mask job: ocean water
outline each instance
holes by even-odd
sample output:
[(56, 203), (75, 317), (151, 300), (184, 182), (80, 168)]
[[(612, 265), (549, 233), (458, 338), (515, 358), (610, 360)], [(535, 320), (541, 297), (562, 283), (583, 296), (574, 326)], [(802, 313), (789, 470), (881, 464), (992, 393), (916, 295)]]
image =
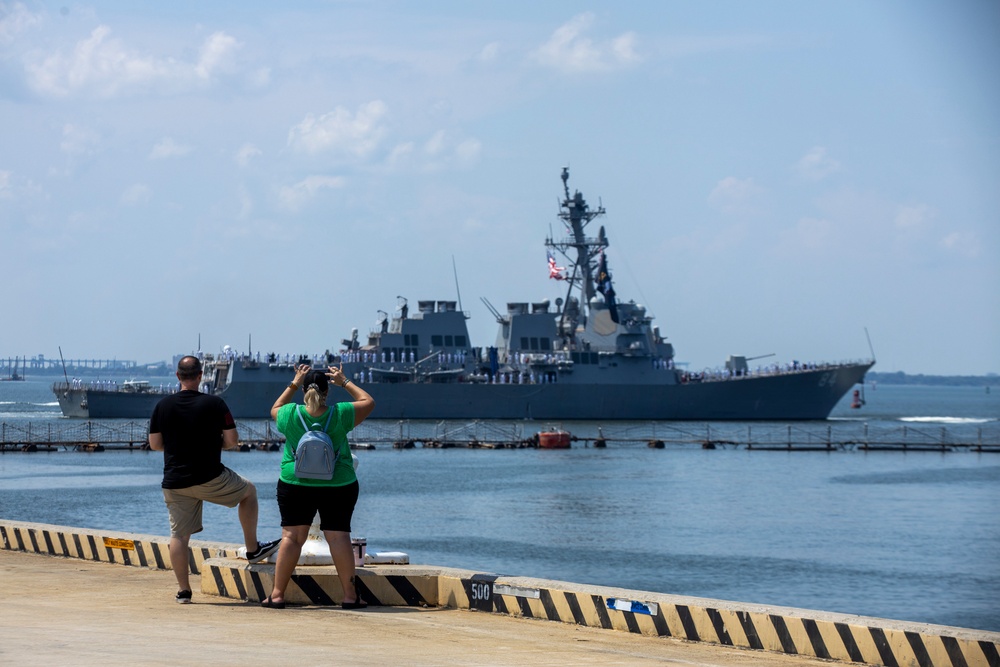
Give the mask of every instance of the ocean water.
[[(380, 449), (357, 452), (362, 490), (354, 521), (354, 534), (367, 536), (369, 550), (403, 550), (412, 562), (719, 599), (788, 606), (1000, 631), (1000, 454), (969, 451), (869, 451), (792, 452), (682, 446), (655, 449), (624, 440), (600, 449), (579, 445), (569, 450)], [(61, 451), (0, 454), (0, 516), (7, 519), (165, 535), (169, 528), (159, 488), (163, 455), (153, 452), (110, 451), (91, 454)], [(1000, 392), (987, 393), (981, 388), (880, 385), (866, 390), (867, 405), (852, 411), (845, 399), (829, 421), (814, 426), (908, 429), (951, 437), (958, 431), (996, 441), (1000, 420)], [(44, 429), (64, 426), (46, 380), (0, 384), (0, 423)], [(258, 485), (261, 499), (260, 532), (262, 540), (280, 533), (274, 494), (279, 454), (255, 451), (224, 453), (224, 461)], [(235, 511), (207, 505), (203, 539), (238, 543), (242, 539)], [(693, 424), (684, 429), (746, 429), (744, 424)], [(572, 432), (596, 430), (596, 424), (562, 424)], [(626, 433), (630, 424), (612, 427)]]

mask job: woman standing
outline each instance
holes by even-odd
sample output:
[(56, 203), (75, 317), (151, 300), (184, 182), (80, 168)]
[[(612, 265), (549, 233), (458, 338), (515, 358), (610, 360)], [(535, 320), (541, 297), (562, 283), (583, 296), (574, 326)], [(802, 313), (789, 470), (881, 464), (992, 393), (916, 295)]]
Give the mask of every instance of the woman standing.
[[(374, 409), (374, 400), (366, 391), (344, 376), (341, 367), (328, 366), (328, 372), (312, 370), (307, 363), (297, 366), (293, 381), (286, 387), (271, 408), (271, 417), (275, 419), (277, 428), (286, 438), (277, 490), (283, 538), (277, 556), (272, 594), (261, 603), (263, 607), (280, 609), (285, 607), (284, 595), (316, 513), (320, 515), (320, 527), (328, 543), (344, 593), (342, 607), (346, 609), (359, 609), (368, 605), (358, 597), (354, 582), (355, 572), (354, 555), (350, 536), (352, 515), (359, 493), (359, 487), (346, 434), (366, 419)], [(326, 480), (298, 478), (294, 475), (296, 447), (306, 431), (305, 423), (324, 425), (338, 455), (332, 479)], [(327, 399), (330, 382), (347, 391), (351, 400), (328, 407)], [(298, 388), (303, 388), (305, 404), (301, 405), (291, 402)]]

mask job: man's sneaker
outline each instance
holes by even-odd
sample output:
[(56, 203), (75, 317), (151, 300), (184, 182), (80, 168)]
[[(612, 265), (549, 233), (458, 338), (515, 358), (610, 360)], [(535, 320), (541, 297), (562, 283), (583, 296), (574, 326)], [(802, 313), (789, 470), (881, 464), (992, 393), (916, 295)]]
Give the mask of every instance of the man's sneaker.
[(175, 598), (176, 602), (183, 604), (188, 604), (192, 603), (192, 591), (188, 590), (178, 591)]
[(267, 558), (278, 550), (282, 538), (276, 540), (267, 542), (258, 542), (258, 548), (253, 551), (248, 551), (246, 555), (247, 560), (251, 563), (257, 563)]

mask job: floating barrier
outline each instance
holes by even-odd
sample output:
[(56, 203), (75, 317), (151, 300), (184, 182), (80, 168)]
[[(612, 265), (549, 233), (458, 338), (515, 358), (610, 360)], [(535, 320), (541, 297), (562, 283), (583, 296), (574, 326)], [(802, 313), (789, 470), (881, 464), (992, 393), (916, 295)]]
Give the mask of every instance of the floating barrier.
[[(883, 451), (936, 452), (971, 451), (985, 453), (1000, 453), (1000, 421), (977, 427), (926, 427), (874, 425), (857, 422), (818, 423), (794, 425), (766, 423), (747, 425), (712, 423), (655, 422), (605, 426), (589, 427), (591, 435), (574, 435), (563, 429), (542, 428), (529, 422), (387, 422), (367, 421), (351, 433), (352, 450), (395, 449), (488, 449), (567, 448), (574, 443), (583, 447), (638, 446), (660, 449), (671, 447), (698, 447), (708, 450), (735, 448), (757, 451), (827, 452), (846, 450), (869, 452)], [(148, 422), (115, 422), (89, 421), (64, 424), (0, 423), (0, 452), (10, 452), (147, 450)], [(273, 422), (239, 422), (240, 451), (278, 452), (284, 446), (284, 437), (273, 429)]]

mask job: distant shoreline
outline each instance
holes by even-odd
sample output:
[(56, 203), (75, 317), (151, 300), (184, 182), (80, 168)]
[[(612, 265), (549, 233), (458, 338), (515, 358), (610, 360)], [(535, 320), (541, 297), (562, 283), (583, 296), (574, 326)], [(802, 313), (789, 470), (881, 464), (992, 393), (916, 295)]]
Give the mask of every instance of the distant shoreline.
[(979, 376), (947, 376), (916, 374), (907, 374), (901, 371), (892, 373), (870, 371), (866, 375), (865, 379), (868, 384), (875, 382), (890, 385), (919, 385), (942, 386), (972, 386), (983, 387), (1000, 385), (1000, 375), (994, 374)]

